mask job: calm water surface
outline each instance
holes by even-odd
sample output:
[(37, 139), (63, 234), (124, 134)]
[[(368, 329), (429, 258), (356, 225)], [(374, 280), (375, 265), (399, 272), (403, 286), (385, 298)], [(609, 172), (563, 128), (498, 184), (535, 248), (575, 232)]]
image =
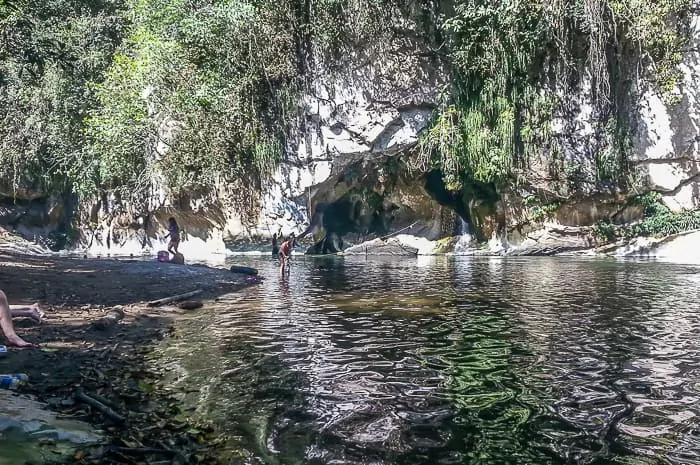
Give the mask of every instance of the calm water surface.
[(281, 280), (271, 259), (239, 257), (234, 263), (260, 268), (266, 282), (224, 299), (217, 307), (194, 312), (163, 345), (160, 359), (170, 370), (170, 378), (194, 416), (203, 415), (228, 434), (233, 463), (268, 464), (544, 464), (553, 463), (700, 464), (700, 273), (698, 268), (647, 262), (621, 262), (543, 258), (511, 259), (430, 258), (404, 259), (295, 258), (290, 278)]

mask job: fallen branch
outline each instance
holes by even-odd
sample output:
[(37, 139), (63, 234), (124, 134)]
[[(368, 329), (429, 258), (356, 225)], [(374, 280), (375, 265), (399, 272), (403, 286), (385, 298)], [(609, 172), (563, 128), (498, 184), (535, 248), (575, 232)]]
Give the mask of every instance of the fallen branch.
[(199, 294), (204, 291), (200, 289), (186, 293), (177, 295), (148, 302), (148, 307), (153, 307), (172, 302), (183, 300), (194, 296)]
[(106, 315), (102, 318), (98, 320), (93, 324), (96, 329), (101, 330), (105, 330), (113, 326), (123, 319), (125, 315), (123, 311), (119, 309), (113, 309)]
[(384, 241), (394, 236), (398, 235), (404, 231), (405, 231), (414, 227), (418, 222), (416, 221), (410, 225), (390, 234), (380, 237), (380, 239)]
[(94, 393), (93, 393), (89, 396), (93, 399), (103, 404), (103, 405), (112, 409), (115, 409), (119, 407), (115, 404), (115, 403), (108, 399), (104, 397)]
[(79, 391), (74, 394), (75, 399), (88, 405), (96, 409), (106, 417), (115, 422), (119, 423), (123, 423), (126, 419), (121, 415), (116, 412), (107, 406), (95, 399), (82, 392)]

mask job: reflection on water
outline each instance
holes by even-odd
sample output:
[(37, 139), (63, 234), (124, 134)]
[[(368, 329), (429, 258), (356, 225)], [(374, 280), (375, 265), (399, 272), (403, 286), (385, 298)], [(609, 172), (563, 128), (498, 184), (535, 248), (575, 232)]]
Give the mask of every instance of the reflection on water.
[(231, 436), (230, 445), (239, 457), (233, 463), (330, 464), (379, 464), (700, 463), (700, 375), (698, 295), (700, 276), (694, 268), (654, 263), (536, 259), (456, 259), (447, 257), (381, 260), (296, 257), (289, 279), (280, 280), (272, 259), (242, 258), (235, 263), (260, 268), (267, 281), (221, 301), (217, 307), (198, 311), (177, 330), (180, 337), (166, 341), (162, 354), (172, 372), (172, 383), (182, 389), (196, 414), (208, 417)]

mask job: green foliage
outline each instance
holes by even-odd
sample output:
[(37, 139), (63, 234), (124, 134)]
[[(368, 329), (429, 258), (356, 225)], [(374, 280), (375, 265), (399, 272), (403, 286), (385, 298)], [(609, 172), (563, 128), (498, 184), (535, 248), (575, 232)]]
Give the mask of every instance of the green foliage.
[(421, 143), (423, 160), (431, 159), (431, 166), (442, 168), (447, 185), (454, 189), (461, 188), (462, 174), (481, 182), (505, 183), (511, 175), (518, 155), (518, 145), (525, 138), (532, 146), (548, 133), (539, 119), (552, 98), (539, 95), (531, 84), (531, 68), (541, 65), (547, 39), (544, 8), (532, 2), (485, 2), (468, 0), (457, 2), (455, 15), (444, 22), (441, 29), (448, 35), (455, 68), (454, 104), (446, 106), (436, 117), (435, 124), (424, 136)]
[(573, 163), (569, 163), (564, 166), (564, 174), (568, 187), (570, 191), (575, 191), (579, 189), (582, 184), (586, 181), (586, 176), (585, 172), (584, 167), (579, 164)]
[(245, 2), (235, 0), (200, 2), (195, 6), (189, 2), (151, 0), (132, 3), (133, 24), (122, 53), (116, 56), (107, 78), (97, 86), (100, 104), (87, 121), (88, 144), (83, 169), (98, 166), (100, 171), (89, 178), (100, 180), (92, 188), (118, 188), (132, 196), (143, 195), (149, 186), (144, 180), (152, 179), (154, 173), (162, 173), (172, 194), (210, 190), (221, 180), (253, 180), (246, 185), (255, 188), (273, 170), (280, 158), (283, 146), (284, 122), (294, 118), (294, 114), (278, 119), (282, 111), (289, 110), (276, 99), (281, 93), (294, 87), (297, 71), (294, 47), (294, 24), (286, 24), (292, 11), (267, 2)]
[(623, 230), (624, 237), (629, 239), (634, 237), (645, 236), (663, 237), (691, 230), (700, 229), (700, 210), (693, 210), (691, 211), (684, 211), (677, 213), (669, 213), (657, 215), (648, 218)]
[(16, 188), (28, 187), (45, 191), (70, 188), (73, 167), (84, 143), (83, 119), (96, 104), (95, 94), (88, 82), (100, 78), (110, 62), (112, 53), (119, 40), (123, 21), (120, 17), (121, 11), (117, 2), (103, 1), (99, 11), (77, 2), (66, 0), (52, 0), (47, 2), (25, 1), (0, 4), (0, 98), (3, 108), (0, 124), (0, 172), (6, 184)]
[(623, 237), (628, 239), (641, 236), (648, 236), (661, 237), (696, 229), (700, 229), (700, 210), (686, 210), (679, 212), (673, 212), (666, 206), (662, 203), (660, 194), (656, 192), (651, 192), (634, 198), (630, 203), (644, 207), (645, 215), (643, 220), (622, 230)]
[(684, 30), (683, 25), (687, 19), (692, 7), (692, 2), (685, 0), (659, 0), (652, 2), (641, 0), (609, 0), (609, 6), (610, 10), (617, 23), (624, 27), (624, 37), (635, 44), (642, 52), (642, 60), (653, 67), (653, 72), (651, 76), (655, 85), (667, 96), (673, 91), (680, 81), (682, 75), (678, 67), (682, 59), (682, 50), (688, 39), (688, 31)]
[[(274, 170), (289, 143), (284, 135), (295, 133), (301, 93), (307, 89), (313, 68), (352, 78), (340, 65), (363, 58), (367, 46), (394, 46), (388, 38), (403, 34), (444, 43), (435, 54), (448, 53), (454, 76), (435, 119), (421, 141), (421, 167), (442, 170), (448, 190), (462, 190), (466, 180), (501, 185), (515, 181), (530, 159), (560, 153), (550, 124), (563, 104), (549, 89), (577, 66), (586, 65), (594, 71), (594, 83), (602, 103), (611, 97), (610, 75), (624, 52), (634, 51), (636, 63), (651, 67), (658, 87), (669, 90), (677, 83), (679, 51), (686, 39), (681, 27), (689, 9), (689, 0), (555, 0), (546, 3), (539, 0), (460, 0), (438, 17), (436, 2), (404, 0), (322, 0), (301, 2), (289, 0), (8, 0), (0, 1), (0, 102), (4, 106), (0, 128), (0, 172), (6, 185), (44, 190), (71, 189), (85, 196), (111, 192), (135, 201), (147, 197), (156, 179), (174, 195), (212, 192), (221, 180), (236, 181), (248, 190), (259, 189)], [(609, 142), (595, 157), (598, 180), (613, 180), (625, 175), (629, 136), (623, 120), (615, 116), (606, 132)], [(580, 172), (558, 159), (557, 163), (572, 181)], [(601, 112), (603, 125), (609, 113)]]
[(531, 222), (541, 222), (552, 217), (555, 212), (561, 207), (562, 203), (559, 201), (554, 201), (546, 204), (534, 206), (529, 209), (529, 213), (528, 217)]
[(608, 220), (599, 220), (593, 225), (592, 232), (593, 236), (599, 241), (603, 243), (607, 243), (612, 242), (617, 239), (617, 235), (615, 225)]
[(331, 0), (300, 2), (289, 0), (84, 0), (17, 1), (0, 3), (0, 99), (8, 105), (0, 132), (0, 174), (17, 188), (30, 186), (50, 190), (60, 186), (86, 196), (112, 192), (137, 204), (149, 197), (156, 181), (175, 195), (211, 192), (225, 180), (254, 191), (265, 183), (279, 162), (286, 144), (285, 134), (295, 134), (301, 93), (314, 56), (340, 58), (347, 49), (361, 50), (368, 38), (389, 31), (396, 8), (409, 8), (409, 1)]
[(523, 198), (523, 205), (526, 206), (532, 206), (538, 204), (540, 201), (539, 197), (535, 195), (528, 195), (527, 197)]
[[(455, 74), (454, 85), (421, 142), (419, 166), (442, 169), (447, 185), (459, 190), (464, 178), (500, 184), (514, 181), (521, 169), (526, 169), (528, 160), (542, 156), (559, 157), (558, 141), (552, 140), (552, 120), (562, 104), (552, 92), (552, 80), (567, 83), (569, 68), (586, 66), (592, 73), (593, 92), (605, 142), (596, 154), (595, 164), (597, 181), (618, 181), (626, 179), (630, 136), (624, 119), (616, 120), (616, 114), (628, 111), (623, 104), (625, 91), (616, 90), (624, 96), (615, 96), (616, 81), (622, 81), (626, 65), (630, 72), (646, 67), (652, 70), (652, 80), (662, 90), (671, 90), (677, 83), (681, 47), (689, 40), (684, 21), (692, 5), (690, 0), (665, 0), (658, 2), (635, 0), (516, 0), (493, 2), (482, 0), (460, 0), (455, 3), (455, 13), (440, 25), (447, 39)], [(549, 165), (565, 167), (559, 162)]]
[(659, 192), (651, 191), (644, 194), (637, 196), (630, 200), (630, 204), (640, 206), (644, 208), (644, 217), (646, 218), (670, 214), (670, 209), (662, 203), (662, 196)]
[(644, 216), (642, 220), (634, 224), (617, 227), (608, 220), (601, 220), (595, 223), (592, 229), (592, 234), (599, 242), (609, 243), (621, 238), (628, 240), (638, 237), (663, 237), (691, 230), (700, 229), (700, 210), (686, 210), (679, 212), (672, 212), (662, 201), (662, 195), (653, 191), (635, 197), (629, 201), (629, 205), (636, 205), (644, 208)]

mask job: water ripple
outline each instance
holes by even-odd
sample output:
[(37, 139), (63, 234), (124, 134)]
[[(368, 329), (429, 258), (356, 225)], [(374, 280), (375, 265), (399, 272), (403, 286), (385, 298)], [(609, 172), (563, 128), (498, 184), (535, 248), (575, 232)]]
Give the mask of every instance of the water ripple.
[(268, 278), (263, 284), (224, 299), (180, 324), (176, 338), (165, 341), (159, 362), (171, 368), (171, 384), (181, 391), (193, 412), (212, 420), (231, 437), (229, 446), (241, 459), (232, 463), (336, 464), (548, 464), (553, 463), (700, 464), (700, 317), (697, 311), (698, 272), (692, 268), (654, 263), (540, 259), (452, 259), (441, 257), (416, 260), (297, 259), (289, 280), (278, 279), (274, 262), (250, 259), (236, 263), (259, 267)]

